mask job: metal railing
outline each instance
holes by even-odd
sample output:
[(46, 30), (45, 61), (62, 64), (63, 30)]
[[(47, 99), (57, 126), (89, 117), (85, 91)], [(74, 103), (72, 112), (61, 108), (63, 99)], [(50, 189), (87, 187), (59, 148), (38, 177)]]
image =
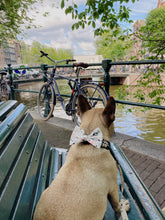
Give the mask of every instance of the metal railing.
[[(101, 66), (104, 70), (104, 82), (105, 90), (109, 96), (110, 80), (110, 74), (109, 72), (112, 66), (119, 65), (135, 65), (154, 64), (165, 64), (165, 60), (154, 60), (128, 61), (112, 62), (112, 60), (108, 59), (106, 59), (101, 62), (103, 63), (91, 63), (90, 62), (89, 67), (96, 66)], [(10, 80), (11, 94), (12, 99), (14, 99), (14, 93), (15, 91), (22, 92), (27, 92), (38, 93), (38, 91), (27, 90), (17, 89), (14, 88), (12, 73), (13, 73), (13, 70), (34, 69), (41, 69), (43, 72), (43, 81), (47, 80), (46, 79), (46, 75), (49, 68), (53, 68), (55, 66), (50, 65), (49, 67), (47, 64), (41, 64), (41, 66), (37, 66), (20, 68), (12, 68), (11, 64), (8, 64), (8, 66), (7, 70), (10, 76), (9, 79)], [(165, 106), (156, 105), (141, 103), (126, 101), (120, 100), (116, 100), (116, 104), (117, 103), (128, 105), (146, 107), (160, 109), (161, 109), (165, 110)], [(73, 64), (69, 64), (65, 65), (57, 65), (57, 68), (61, 68), (59, 67), (66, 68), (73, 68)]]

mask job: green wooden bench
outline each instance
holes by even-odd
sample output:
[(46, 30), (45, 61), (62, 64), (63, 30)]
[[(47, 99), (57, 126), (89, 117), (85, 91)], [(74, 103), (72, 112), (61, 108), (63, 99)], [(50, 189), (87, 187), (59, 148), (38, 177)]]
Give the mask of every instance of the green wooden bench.
[(58, 171), (60, 164), (63, 164), (64, 153), (60, 156), (58, 150), (49, 147), (42, 134), (30, 114), (26, 112), (26, 108), (22, 103), (16, 107), (16, 101), (8, 101), (8, 102), (0, 104), (0, 118), (1, 122), (0, 127), (0, 220), (15, 219), (32, 219), (34, 209), (39, 198), (44, 189), (46, 188), (55, 177)]
[[(65, 161), (67, 153), (66, 151), (62, 152), (56, 148), (51, 148), (45, 140), (40, 130), (23, 104), (17, 106), (17, 102), (11, 100), (4, 103), (0, 103), (0, 219), (5, 220), (10, 219), (27, 220), (32, 219), (34, 210), (37, 203), (43, 190), (48, 187), (51, 182), (56, 176), (60, 167), (62, 166)], [(154, 220), (165, 219), (160, 209), (142, 182), (120, 148), (111, 143), (114, 156), (119, 163), (123, 171), (125, 184), (124, 187), (124, 197), (129, 200), (131, 208), (128, 214), (129, 219), (134, 220), (145, 220), (143, 219)], [(108, 201), (107, 209), (104, 220), (111, 219), (116, 219), (113, 211)], [(121, 183), (119, 173), (118, 176), (118, 180), (119, 190)]]

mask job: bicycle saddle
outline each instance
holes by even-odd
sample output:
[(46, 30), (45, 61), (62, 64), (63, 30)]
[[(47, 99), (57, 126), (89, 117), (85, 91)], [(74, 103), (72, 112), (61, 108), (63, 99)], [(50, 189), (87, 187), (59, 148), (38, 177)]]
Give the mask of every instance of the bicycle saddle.
[(0, 71), (0, 74), (3, 75), (7, 75), (7, 72), (5, 71)]
[(88, 65), (90, 64), (81, 62), (79, 63), (73, 63), (73, 67), (81, 67), (86, 68), (90, 66)]

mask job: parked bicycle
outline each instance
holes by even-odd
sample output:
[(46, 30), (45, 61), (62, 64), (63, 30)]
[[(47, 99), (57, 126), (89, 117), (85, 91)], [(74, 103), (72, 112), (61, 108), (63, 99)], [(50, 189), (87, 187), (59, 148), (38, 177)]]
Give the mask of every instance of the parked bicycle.
[(4, 78), (5, 75), (7, 75), (7, 72), (3, 70), (4, 71), (0, 71), (0, 101), (6, 101), (10, 99), (10, 97), (11, 91), (9, 86)]
[[(49, 78), (48, 76), (47, 78), (47, 82), (43, 84), (39, 92), (38, 99), (38, 109), (39, 113), (42, 118), (42, 119), (47, 120), (53, 115), (54, 108), (56, 104), (56, 100), (60, 101), (62, 107), (65, 111), (67, 115), (72, 116), (72, 120), (78, 125), (80, 124), (80, 120), (77, 114), (77, 107), (78, 95), (81, 94), (85, 96), (88, 100), (92, 108), (97, 107), (102, 107), (106, 105), (108, 96), (107, 95), (103, 88), (99, 84), (92, 82), (80, 82), (80, 78), (79, 76), (81, 67), (82, 68), (87, 68), (89, 65), (85, 63), (73, 63), (73, 67), (75, 68), (76, 77), (77, 78), (73, 79), (57, 74), (56, 69), (58, 63), (66, 62), (64, 63), (68, 64), (69, 62), (73, 62), (76, 60), (71, 60), (69, 59), (57, 61), (49, 57), (47, 53), (40, 51), (41, 53), (41, 57), (45, 56), (47, 58), (54, 63), (54, 66), (52, 71)], [(71, 90), (71, 94), (68, 102), (65, 106), (64, 99), (60, 92), (55, 76), (57, 76), (62, 79), (68, 80), (68, 84)]]

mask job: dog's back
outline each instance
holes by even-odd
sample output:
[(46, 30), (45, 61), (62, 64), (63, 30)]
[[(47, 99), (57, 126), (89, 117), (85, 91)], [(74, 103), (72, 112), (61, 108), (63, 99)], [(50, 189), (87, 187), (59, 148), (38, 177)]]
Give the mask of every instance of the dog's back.
[[(47, 190), (43, 193), (42, 198), (40, 202), (40, 210), (35, 214), (42, 216), (42, 218), (35, 218), (38, 219), (73, 219), (78, 220), (85, 219), (103, 219), (104, 214), (106, 210), (107, 204), (107, 195), (109, 191), (109, 186), (112, 179), (117, 178), (116, 176), (115, 163), (110, 153), (106, 150), (96, 149), (90, 145), (76, 144), (71, 147), (69, 152), (65, 163), (59, 172), (55, 179)], [(111, 190), (115, 190), (112, 187)]]

